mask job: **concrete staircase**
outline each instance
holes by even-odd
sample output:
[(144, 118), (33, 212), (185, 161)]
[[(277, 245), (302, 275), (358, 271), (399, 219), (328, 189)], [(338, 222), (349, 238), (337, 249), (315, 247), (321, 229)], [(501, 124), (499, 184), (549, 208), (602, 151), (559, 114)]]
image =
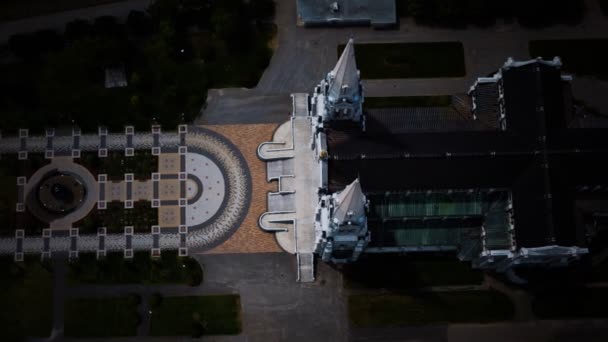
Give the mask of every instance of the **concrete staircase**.
[(315, 282), (314, 271), (314, 253), (298, 253), (297, 256), (298, 271), (298, 275), (297, 282)]

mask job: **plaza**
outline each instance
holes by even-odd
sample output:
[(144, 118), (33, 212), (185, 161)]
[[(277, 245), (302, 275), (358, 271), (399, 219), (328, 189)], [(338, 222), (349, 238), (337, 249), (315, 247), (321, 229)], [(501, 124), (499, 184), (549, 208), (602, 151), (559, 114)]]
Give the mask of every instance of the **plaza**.
[[(25, 254), (39, 254), (44, 258), (51, 257), (53, 253), (68, 252), (71, 257), (77, 257), (79, 253), (94, 252), (101, 258), (109, 252), (121, 252), (129, 259), (135, 251), (144, 250), (159, 258), (162, 249), (179, 250), (179, 255), (186, 256), (190, 249), (201, 251), (220, 244), (230, 237), (239, 226), (247, 212), (250, 204), (251, 180), (248, 168), (240, 152), (226, 139), (217, 133), (197, 127), (180, 126), (178, 132), (161, 132), (160, 126), (154, 126), (150, 133), (135, 133), (133, 127), (125, 127), (125, 134), (113, 134), (100, 127), (98, 135), (83, 134), (75, 128), (70, 136), (57, 136), (50, 129), (45, 137), (30, 136), (25, 128), (18, 137), (3, 137), (0, 152), (5, 159), (10, 153), (25, 161), (32, 153), (44, 153), (49, 163), (35, 172), (30, 179), (19, 175), (16, 184), (19, 196), (15, 209), (19, 212), (30, 211), (48, 224), (39, 236), (26, 235), (24, 230), (17, 229), (13, 238), (4, 237), (0, 242), (2, 254), (14, 254), (15, 260), (23, 260)], [(147, 202), (158, 215), (158, 224), (150, 226), (147, 233), (134, 231), (133, 226), (124, 226), (122, 234), (108, 233), (106, 227), (98, 226), (95, 233), (81, 232), (77, 224), (93, 210), (102, 211), (107, 209), (109, 203), (119, 203), (127, 210), (142, 202)], [(151, 156), (158, 159), (157, 169), (146, 179), (136, 179), (132, 173), (125, 173), (120, 181), (108, 179), (108, 175), (89, 170), (78, 163), (82, 153), (96, 153), (101, 159), (116, 151), (124, 151), (125, 159), (144, 149), (151, 151)], [(61, 210), (51, 213), (47, 210), (52, 204), (50, 196), (43, 193), (35, 198), (39, 188), (47, 188), (46, 179), (54, 173), (74, 175), (79, 181), (80, 199), (69, 211)]]

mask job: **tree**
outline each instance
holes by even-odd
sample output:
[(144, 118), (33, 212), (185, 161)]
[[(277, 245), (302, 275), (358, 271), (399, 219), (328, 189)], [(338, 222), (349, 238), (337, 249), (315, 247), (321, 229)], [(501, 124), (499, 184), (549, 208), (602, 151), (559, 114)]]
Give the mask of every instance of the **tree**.
[(99, 36), (111, 38), (124, 38), (125, 31), (123, 24), (118, 23), (117, 18), (110, 16), (102, 16), (95, 19), (93, 26), (94, 32)]
[(41, 52), (39, 41), (37, 39), (38, 37), (32, 34), (16, 34), (9, 37), (9, 48), (14, 55), (21, 59), (25, 61), (32, 61), (40, 58)]
[(76, 19), (66, 24), (65, 36), (68, 41), (72, 42), (86, 38), (91, 36), (93, 32), (93, 27), (89, 21), (80, 19)]
[(179, 12), (179, 4), (178, 0), (155, 0), (150, 6), (147, 11), (151, 17), (154, 22), (159, 23), (166, 22), (173, 23)]
[(129, 13), (127, 20), (127, 26), (131, 33), (136, 35), (143, 36), (152, 34), (153, 30), (153, 24), (151, 18), (145, 13), (141, 11), (136, 11), (134, 10)]
[(40, 30), (35, 33), (36, 40), (40, 45), (39, 47), (41, 51), (45, 53), (52, 52), (57, 52), (63, 49), (65, 44), (63, 36), (56, 31), (48, 29), (44, 30)]
[(272, 19), (275, 15), (275, 11), (276, 5), (274, 0), (250, 0), (248, 4), (251, 18), (255, 20), (268, 20)]

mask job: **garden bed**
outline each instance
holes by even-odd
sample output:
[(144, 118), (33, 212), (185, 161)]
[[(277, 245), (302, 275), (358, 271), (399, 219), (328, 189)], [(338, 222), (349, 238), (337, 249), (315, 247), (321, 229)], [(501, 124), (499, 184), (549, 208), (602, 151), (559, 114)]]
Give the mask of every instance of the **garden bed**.
[(108, 202), (106, 209), (99, 210), (95, 208), (83, 219), (75, 223), (74, 227), (79, 227), (82, 233), (96, 233), (98, 228), (105, 227), (108, 233), (124, 233), (124, 226), (134, 226), (134, 233), (151, 233), (151, 227), (158, 224), (158, 208), (152, 208), (150, 202), (146, 201), (138, 201), (133, 203), (133, 208), (129, 209), (124, 208), (124, 203), (120, 202)]
[(467, 291), (465, 292), (449, 292), (419, 293), (410, 295), (402, 294), (374, 295), (349, 295), (348, 300), (348, 311), (351, 322), (358, 327), (380, 327), (444, 322), (455, 323), (485, 323), (512, 320), (514, 312), (513, 306), (508, 298), (496, 292), (488, 291)]
[(45, 158), (44, 154), (40, 153), (28, 153), (28, 158), (25, 160), (19, 160), (17, 154), (3, 154), (0, 160), (0, 175), (11, 176), (17, 177), (22, 176), (28, 179), (39, 169), (46, 165), (50, 164), (51, 160)]
[(151, 300), (151, 309), (150, 336), (186, 336), (199, 337), (204, 335), (237, 334), (241, 333), (240, 295), (216, 295), (214, 296), (188, 297), (168, 297)]
[(0, 192), (0, 222), (3, 222), (0, 226), (0, 236), (14, 236), (17, 223), (17, 217), (16, 207), (18, 192), (16, 181), (18, 177), (4, 175), (0, 170), (0, 189), (3, 189)]
[(71, 284), (186, 284), (192, 286), (197, 286), (203, 281), (203, 270), (196, 260), (189, 257), (178, 257), (176, 251), (163, 251), (159, 259), (151, 259), (149, 251), (136, 251), (132, 259), (124, 259), (123, 253), (108, 253), (106, 257), (100, 260), (96, 260), (96, 255), (89, 253), (81, 253), (78, 259), (69, 263), (68, 280)]
[(89, 298), (67, 299), (65, 305), (65, 313), (64, 334), (68, 337), (118, 337), (135, 336), (137, 332), (137, 327), (141, 321), (137, 311), (138, 302), (135, 297), (126, 297), (124, 298)]
[[(372, 44), (355, 44), (355, 50), (357, 65), (361, 72), (362, 79), (388, 79), (462, 77), (466, 75), (465, 68), (463, 44), (459, 42), (433, 42), (431, 43), (394, 43)], [(338, 50), (338, 57), (342, 52), (345, 45), (339, 45)]]
[(97, 152), (85, 152), (81, 154), (81, 158), (74, 160), (78, 163), (82, 165), (95, 175), (102, 174), (107, 174), (109, 180), (121, 181), (125, 179), (124, 173), (133, 173), (136, 180), (146, 180), (151, 179), (151, 174), (158, 171), (158, 157), (151, 154), (150, 150), (135, 150), (134, 156), (130, 157), (125, 156), (123, 151), (110, 151), (107, 157), (102, 158), (98, 156)]

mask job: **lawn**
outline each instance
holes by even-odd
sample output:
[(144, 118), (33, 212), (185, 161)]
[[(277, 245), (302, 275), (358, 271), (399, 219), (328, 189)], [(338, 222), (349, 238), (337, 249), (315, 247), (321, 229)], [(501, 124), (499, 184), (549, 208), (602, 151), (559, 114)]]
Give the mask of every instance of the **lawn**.
[[(461, 77), (466, 76), (463, 46), (461, 42), (434, 42), (432, 43), (395, 43), (373, 44), (355, 44), (355, 51), (357, 63), (362, 79), (387, 79)], [(338, 57), (344, 49), (344, 45), (339, 45), (338, 50)]]
[(12, 261), (13, 257), (1, 256), (0, 261), (0, 301), (2, 305), (0, 312), (0, 327), (4, 341), (22, 340), (25, 336), (40, 337), (48, 337), (52, 329), (52, 274), (48, 265), (40, 262), (38, 257), (32, 258), (26, 258), (26, 262), (17, 264)]
[(451, 105), (451, 96), (447, 95), (442, 95), (440, 96), (413, 96), (391, 97), (365, 97), (364, 107), (367, 109), (384, 108), (422, 107), (445, 107)]
[(78, 259), (70, 263), (68, 274), (68, 282), (72, 284), (158, 284), (162, 283), (185, 284), (196, 286), (203, 281), (203, 270), (197, 261), (188, 257), (184, 258), (178, 257), (176, 251), (163, 251), (160, 259), (151, 259), (149, 252), (145, 251), (134, 252), (134, 259), (125, 260), (122, 253), (109, 253), (103, 260), (97, 260), (95, 254), (81, 253)]
[(0, 175), (19, 177), (17, 176), (23, 176), (29, 178), (40, 168), (50, 163), (50, 160), (46, 159), (42, 153), (28, 153), (28, 158), (25, 160), (19, 160), (17, 154), (4, 154), (0, 159)]
[(604, 80), (608, 80), (608, 66), (605, 61), (608, 60), (608, 39), (581, 39), (577, 40), (534, 40), (529, 42), (529, 53), (532, 58), (540, 56), (546, 59), (551, 59), (555, 56), (559, 56), (562, 60), (564, 70), (582, 76), (587, 76), (596, 77)]
[(599, 288), (592, 289), (580, 288), (567, 288), (560, 291), (555, 289), (538, 293), (532, 303), (533, 312), (538, 318), (545, 319), (593, 318), (604, 318), (608, 317), (608, 290)]
[(0, 227), (0, 236), (14, 236), (16, 227), (16, 212), (17, 192), (16, 177), (4, 175), (0, 168), (0, 187), (3, 191), (0, 191), (0, 221), (3, 223)]
[(0, 21), (6, 21), (41, 15), (62, 11), (77, 9), (92, 6), (113, 2), (126, 1), (124, 0), (55, 0), (51, 1), (47, 0), (3, 0), (0, 4)]
[(349, 318), (354, 325), (360, 327), (374, 327), (423, 324), (437, 322), (464, 323), (484, 323), (509, 320), (513, 317), (514, 309), (509, 299), (499, 293), (488, 291), (469, 291), (465, 292), (424, 293), (408, 295), (404, 294), (374, 295), (349, 295), (348, 300), (348, 306)]
[(72, 337), (112, 337), (135, 336), (137, 332), (137, 327), (140, 321), (137, 311), (137, 301), (129, 297), (123, 298), (89, 298), (67, 299), (65, 305), (65, 324), (64, 328), (65, 336)]
[(465, 1), (443, 0), (397, 0), (398, 15), (402, 17), (410, 16), (415, 19), (416, 24), (463, 29), (470, 25), (485, 27), (494, 25), (498, 19), (505, 19), (508, 23), (517, 20), (521, 26), (533, 28), (547, 27), (558, 24), (577, 25), (583, 20), (585, 12), (585, 5), (584, 0), (537, 0), (533, 1), (519, 0), (513, 0), (508, 2), (498, 1)]
[(25, 212), (16, 213), (16, 205), (18, 192), (17, 181), (17, 176), (24, 176), (29, 179), (38, 169), (48, 164), (49, 160), (45, 159), (43, 155), (38, 153), (30, 153), (27, 160), (18, 160), (16, 154), (9, 154), (3, 155), (0, 159), (0, 187), (2, 190), (0, 193), (0, 219), (3, 224), (0, 230), (0, 236), (9, 236), (14, 237), (16, 227), (18, 227), (25, 230), (26, 235), (40, 235), (43, 228), (48, 227), (48, 224), (41, 222), (38, 218), (31, 214), (27, 208)]
[(472, 269), (470, 263), (446, 258), (418, 258), (403, 256), (367, 255), (355, 264), (345, 265), (344, 272), (344, 283), (347, 288), (375, 288), (408, 289), (433, 286), (452, 285), (479, 285), (483, 280), (483, 273), (478, 270)]
[(151, 318), (150, 335), (155, 336), (189, 336), (198, 337), (207, 334), (211, 335), (226, 334), (238, 334), (241, 332), (240, 301), (240, 295), (218, 295), (214, 296), (190, 297), (170, 297), (162, 298), (152, 309), (153, 313)]

